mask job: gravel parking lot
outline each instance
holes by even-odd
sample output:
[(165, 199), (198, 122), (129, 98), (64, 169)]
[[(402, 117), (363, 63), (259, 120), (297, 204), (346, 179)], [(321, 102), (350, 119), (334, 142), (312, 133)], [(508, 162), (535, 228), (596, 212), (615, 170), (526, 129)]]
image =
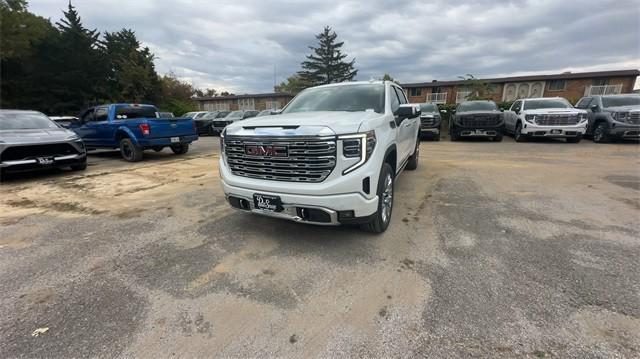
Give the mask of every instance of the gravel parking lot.
[[(11, 176), (0, 188), (0, 357), (32, 356), (230, 356), (243, 357), (298, 356), (455, 357), (465, 355), (489, 357), (639, 357), (640, 353), (640, 148), (637, 143), (594, 144), (587, 140), (575, 145), (557, 141), (518, 143), (507, 137), (502, 143), (479, 141), (422, 143), (419, 169), (398, 177), (392, 224), (384, 235), (372, 235), (355, 228), (316, 227), (249, 215), (229, 209), (217, 180), (218, 138), (201, 138), (186, 156), (148, 152), (143, 163), (126, 163), (114, 151), (91, 155), (87, 172), (51, 172)], [(49, 328), (44, 334), (31, 335), (37, 328)]]

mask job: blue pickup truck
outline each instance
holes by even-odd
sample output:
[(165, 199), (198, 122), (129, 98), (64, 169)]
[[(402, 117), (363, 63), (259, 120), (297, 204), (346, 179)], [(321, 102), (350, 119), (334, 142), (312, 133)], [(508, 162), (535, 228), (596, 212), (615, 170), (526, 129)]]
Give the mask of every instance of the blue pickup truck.
[(84, 111), (77, 121), (72, 122), (68, 127), (81, 137), (88, 149), (105, 148), (118, 148), (125, 160), (133, 162), (142, 160), (144, 150), (152, 149), (158, 152), (169, 146), (175, 154), (183, 154), (188, 152), (190, 143), (198, 139), (193, 120), (189, 118), (160, 118), (156, 107), (152, 105), (136, 104), (110, 104), (92, 107)]

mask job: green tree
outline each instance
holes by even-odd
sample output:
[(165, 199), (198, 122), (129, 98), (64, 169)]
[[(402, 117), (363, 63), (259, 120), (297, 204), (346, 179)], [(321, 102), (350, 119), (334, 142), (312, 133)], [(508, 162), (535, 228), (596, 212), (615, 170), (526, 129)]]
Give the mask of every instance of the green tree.
[(160, 84), (154, 63), (154, 56), (147, 47), (142, 48), (133, 30), (123, 29), (113, 33), (106, 32), (102, 44), (105, 57), (108, 62), (108, 76), (107, 80), (109, 95), (113, 101), (124, 102), (155, 102), (159, 99), (160, 91)]
[(22, 0), (0, 0), (0, 107), (7, 108), (30, 108), (41, 109), (38, 105), (41, 99), (31, 95), (30, 89), (36, 86), (41, 86), (39, 75), (48, 69), (37, 67), (34, 62), (38, 49), (56, 36), (57, 32), (48, 20), (27, 12), (27, 2)]
[(357, 74), (358, 70), (354, 68), (355, 60), (345, 61), (347, 54), (343, 54), (341, 49), (345, 42), (336, 42), (337, 38), (337, 34), (327, 25), (321, 33), (315, 36), (318, 41), (318, 47), (308, 46), (312, 50), (312, 54), (306, 56), (306, 60), (301, 63), (302, 69), (298, 74), (304, 82), (312, 86), (353, 80)]
[(169, 111), (179, 116), (187, 112), (194, 111), (199, 108), (193, 98), (196, 93), (196, 91), (192, 85), (177, 78), (172, 72), (160, 78), (160, 86), (161, 90), (160, 95), (160, 102), (158, 103), (158, 107), (165, 111)]
[(75, 113), (90, 105), (103, 102), (109, 98), (107, 77), (108, 71), (108, 62), (100, 48), (99, 31), (85, 28), (78, 13), (73, 5), (69, 3), (67, 11), (63, 12), (64, 16), (56, 25), (60, 35), (38, 59), (38, 64), (50, 69), (52, 75), (44, 85), (46, 89), (54, 98), (47, 111), (52, 114), (65, 113)]
[(294, 94), (296, 94), (308, 87), (312, 86), (307, 82), (299, 75), (293, 75), (288, 77), (286, 81), (282, 82), (274, 87), (274, 92), (284, 92)]
[(464, 83), (461, 87), (472, 93), (465, 98), (468, 100), (484, 100), (491, 99), (494, 94), (495, 94), (496, 90), (494, 85), (480, 79), (475, 78), (472, 74), (468, 74), (465, 76), (459, 76), (459, 78), (463, 80)]

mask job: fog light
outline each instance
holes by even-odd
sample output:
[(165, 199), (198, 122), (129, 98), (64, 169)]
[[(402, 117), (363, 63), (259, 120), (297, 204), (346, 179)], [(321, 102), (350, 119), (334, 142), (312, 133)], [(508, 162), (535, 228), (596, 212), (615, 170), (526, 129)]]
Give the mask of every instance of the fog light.
[(345, 219), (354, 218), (355, 216), (355, 214), (353, 210), (349, 210), (347, 211), (338, 211), (338, 218), (341, 219)]

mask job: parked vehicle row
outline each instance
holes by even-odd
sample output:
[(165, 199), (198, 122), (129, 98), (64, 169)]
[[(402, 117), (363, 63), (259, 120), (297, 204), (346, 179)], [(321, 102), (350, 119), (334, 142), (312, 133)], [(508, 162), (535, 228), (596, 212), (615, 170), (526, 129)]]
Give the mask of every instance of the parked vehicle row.
[(238, 110), (234, 111), (222, 111), (200, 112), (190, 112), (183, 115), (183, 117), (190, 117), (194, 119), (198, 135), (213, 135), (218, 134), (228, 125), (234, 122), (254, 117), (260, 117), (273, 114), (275, 110), (265, 110), (261, 111), (253, 110)]
[[(508, 110), (499, 109), (495, 102), (487, 100), (461, 102), (451, 112), (449, 119), (449, 129), (451, 140), (456, 141), (466, 137), (485, 137), (500, 142), (505, 133), (512, 134), (517, 142), (523, 142), (530, 138), (563, 138), (570, 143), (578, 143), (585, 136), (591, 137), (597, 143), (620, 139), (640, 139), (640, 95), (633, 94), (582, 97), (574, 106), (565, 99), (558, 97), (517, 99)], [(435, 104), (426, 103), (420, 105), (422, 110), (421, 121), (421, 133), (436, 140), (440, 139), (441, 120), (440, 112)]]

